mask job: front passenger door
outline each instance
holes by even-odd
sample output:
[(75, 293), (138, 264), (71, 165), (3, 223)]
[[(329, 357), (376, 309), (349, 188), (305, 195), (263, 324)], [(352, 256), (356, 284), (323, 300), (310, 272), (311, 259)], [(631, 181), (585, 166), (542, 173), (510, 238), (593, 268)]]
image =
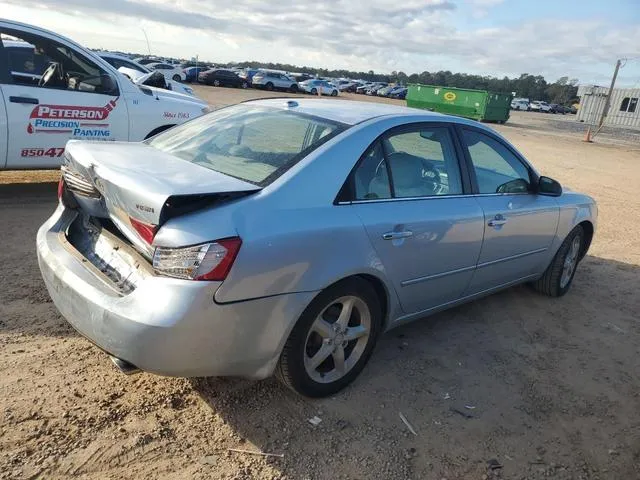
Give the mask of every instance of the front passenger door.
[(554, 197), (535, 194), (533, 184), (537, 179), (526, 163), (522, 161), (510, 147), (497, 137), (471, 127), (463, 127), (460, 132), (471, 167), (472, 180), (475, 184), (476, 197), (484, 212), (484, 240), (476, 271), (467, 294), (473, 294), (510, 284), (542, 272), (547, 267), (544, 263), (548, 255), (547, 250), (551, 245), (556, 233), (559, 215), (559, 208)]

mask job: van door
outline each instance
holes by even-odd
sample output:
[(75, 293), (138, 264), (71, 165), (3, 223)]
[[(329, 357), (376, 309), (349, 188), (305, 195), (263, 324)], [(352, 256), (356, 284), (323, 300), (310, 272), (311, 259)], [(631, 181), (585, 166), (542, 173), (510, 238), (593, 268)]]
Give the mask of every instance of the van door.
[[(75, 47), (38, 33), (0, 26), (0, 32), (5, 38), (1, 39), (7, 62), (8, 74), (0, 85), (8, 121), (7, 169), (50, 168), (60, 166), (65, 146), (69, 139), (80, 139), (110, 141), (127, 141), (129, 137), (128, 116), (126, 103), (120, 96), (117, 78)], [(17, 40), (6, 40), (7, 35)]]

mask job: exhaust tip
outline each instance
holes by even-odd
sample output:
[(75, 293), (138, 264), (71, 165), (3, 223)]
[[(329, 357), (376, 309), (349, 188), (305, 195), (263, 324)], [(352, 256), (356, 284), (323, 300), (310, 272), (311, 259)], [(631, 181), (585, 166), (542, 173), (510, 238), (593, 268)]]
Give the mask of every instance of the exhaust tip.
[(110, 358), (114, 364), (120, 371), (126, 375), (130, 375), (142, 372), (138, 367), (124, 360), (110, 355)]

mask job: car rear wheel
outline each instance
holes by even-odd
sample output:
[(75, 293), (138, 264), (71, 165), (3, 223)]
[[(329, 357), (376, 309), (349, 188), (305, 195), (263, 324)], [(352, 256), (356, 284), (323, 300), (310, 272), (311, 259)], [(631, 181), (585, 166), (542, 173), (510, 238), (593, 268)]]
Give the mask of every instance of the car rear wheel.
[(337, 96), (338, 94), (337, 90), (333, 90), (331, 93), (331, 96)]
[(298, 91), (298, 87), (297, 84), (292, 84), (290, 88), (290, 92), (295, 93)]
[(172, 79), (177, 82), (180, 82), (181, 81), (181, 77), (177, 74), (173, 75)]
[(318, 92), (316, 88), (312, 88), (310, 93), (313, 95), (317, 95), (318, 93)]
[(240, 86), (241, 86), (242, 89), (244, 89), (248, 88), (248, 83), (245, 81), (243, 81)]
[(220, 81), (216, 79), (216, 80), (213, 81), (213, 85), (217, 87), (221, 85)]
[(265, 85), (265, 89), (269, 91), (272, 91), (274, 87), (273, 83), (269, 82)]
[(303, 395), (311, 397), (323, 397), (334, 394), (345, 387), (354, 380), (367, 363), (377, 339), (382, 323), (382, 314), (379, 300), (373, 287), (365, 280), (358, 278), (353, 278), (338, 283), (320, 293), (309, 305), (298, 320), (285, 345), (276, 370), (276, 375), (286, 386)]
[(584, 236), (584, 230), (579, 224), (568, 235), (560, 247), (554, 258), (541, 278), (532, 284), (535, 290), (546, 295), (554, 297), (562, 296), (567, 293), (573, 280), (579, 262), (581, 258), (581, 254)]

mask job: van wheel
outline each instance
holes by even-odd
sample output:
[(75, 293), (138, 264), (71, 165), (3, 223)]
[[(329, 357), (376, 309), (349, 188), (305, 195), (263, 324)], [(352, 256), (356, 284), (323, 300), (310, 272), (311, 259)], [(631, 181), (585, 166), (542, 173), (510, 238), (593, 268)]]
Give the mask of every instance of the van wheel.
[(307, 307), (293, 329), (283, 349), (275, 374), (286, 386), (300, 394), (311, 397), (323, 397), (331, 395), (344, 388), (354, 380), (365, 366), (371, 355), (382, 325), (382, 312), (379, 300), (373, 287), (365, 280), (354, 277), (338, 283), (321, 292)]

